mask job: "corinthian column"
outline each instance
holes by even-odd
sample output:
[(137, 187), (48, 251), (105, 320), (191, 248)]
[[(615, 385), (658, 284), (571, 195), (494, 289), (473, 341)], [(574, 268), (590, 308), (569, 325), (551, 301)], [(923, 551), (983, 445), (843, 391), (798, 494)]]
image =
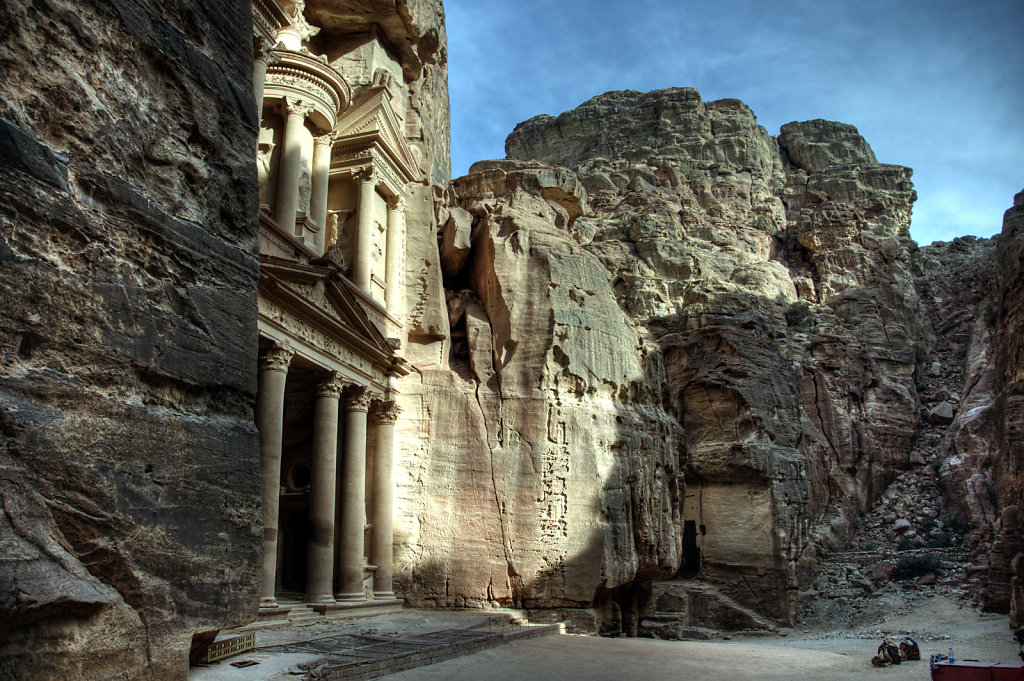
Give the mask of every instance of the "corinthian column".
[(317, 389), (314, 411), (314, 427), (309, 515), (310, 531), (307, 556), (307, 601), (314, 603), (333, 603), (333, 571), (336, 467), (339, 400), (344, 384), (334, 371)]
[(364, 388), (357, 388), (350, 393), (346, 406), (345, 440), (343, 457), (341, 526), (339, 553), (339, 587), (338, 600), (350, 602), (366, 600), (363, 588), (365, 512), (366, 429), (370, 395)]
[(372, 171), (368, 169), (356, 173), (355, 178), (359, 184), (357, 224), (357, 236), (356, 251), (353, 268), (353, 281), (360, 289), (369, 294), (371, 290), (372, 256), (372, 218), (373, 200), (375, 192), (376, 179)]
[[(290, 97), (285, 97), (287, 116), (282, 143), (283, 145), (278, 176), (277, 196), (275, 218), (280, 226), (289, 234), (295, 234), (296, 216), (300, 175), (302, 170), (302, 141), (305, 117), (312, 110), (312, 106)], [(295, 236), (302, 236), (301, 232)]]
[(262, 580), (260, 594), (260, 608), (276, 608), (276, 572), (283, 423), (283, 411), (287, 371), (295, 351), (276, 345), (260, 357), (256, 414), (256, 423), (260, 437), (261, 492), (264, 530)]
[(399, 286), (400, 278), (402, 233), (404, 225), (405, 203), (405, 197), (394, 197), (388, 201), (386, 249), (386, 269), (385, 273), (386, 285), (386, 309), (396, 318), (400, 316), (400, 290)]
[(371, 563), (377, 566), (374, 576), (374, 599), (394, 599), (393, 582), (394, 470), (394, 440), (395, 426), (400, 410), (394, 401), (377, 402), (376, 417), (377, 424), (376, 438), (374, 491), (371, 526)]
[(310, 217), (318, 229), (315, 236), (314, 251), (318, 256), (324, 252), (327, 215), (329, 174), (331, 157), (331, 146), (332, 142), (330, 134), (314, 138), (313, 165), (310, 204)]
[(264, 39), (258, 39), (255, 46), (254, 57), (253, 82), (255, 99), (257, 107), (257, 118), (258, 126), (262, 121), (263, 97), (265, 84), (268, 67), (279, 59), (272, 54), (274, 42)]

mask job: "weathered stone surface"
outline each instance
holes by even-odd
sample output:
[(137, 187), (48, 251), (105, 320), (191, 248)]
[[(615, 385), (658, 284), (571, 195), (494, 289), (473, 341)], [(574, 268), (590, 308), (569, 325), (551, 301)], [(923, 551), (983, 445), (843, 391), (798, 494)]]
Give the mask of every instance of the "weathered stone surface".
[(396, 533), (407, 533), (399, 552), (399, 588), (414, 605), (480, 603), (537, 608), (587, 607), (604, 604), (635, 628), (637, 606), (626, 593), (634, 582), (670, 576), (677, 565), (681, 428), (664, 412), (656, 386), (663, 382), (658, 355), (617, 306), (607, 273), (598, 259), (580, 247), (565, 228), (583, 200), (571, 171), (503, 161), (455, 183), (461, 204), (488, 201), (492, 210), (474, 223), (472, 252), (464, 268), (470, 288), (451, 309), (453, 346), (465, 342), (465, 353), (453, 352), (446, 369), (429, 370), (401, 389), (408, 416), (398, 427), (430, 434), (402, 459), (408, 477), (400, 482), (400, 495), (406, 499)]
[[(857, 517), (907, 465), (919, 409), (915, 380), (924, 333), (910, 268), (909, 212), (914, 196), (905, 167), (879, 165), (853, 127), (819, 121), (787, 125), (781, 146), (736, 99), (705, 103), (694, 89), (607, 93), (555, 118), (542, 116), (520, 124), (506, 143), (510, 159), (477, 163), (438, 212), (442, 244), (451, 353), (438, 344), (441, 359), (401, 388), (411, 418), (403, 427), (411, 445), (403, 464), (403, 590), (414, 603), (490, 602), (538, 607), (596, 607), (601, 631), (634, 631), (636, 612), (647, 612), (649, 583), (694, 560), (702, 578), (736, 601), (780, 622), (792, 620), (796, 591), (809, 576), (818, 551), (843, 546)], [(473, 217), (470, 253), (454, 248), (457, 204)], [(472, 527), (474, 541), (453, 553), (438, 547)], [(697, 546), (683, 548), (685, 523), (701, 526)], [(433, 481), (451, 478), (459, 491), (429, 493)]]
[(193, 633), (241, 623), (253, 617), (259, 552), (258, 441), (251, 414), (256, 382), (256, 179), (253, 158), (256, 131), (249, 28), (250, 5), (244, 1), (192, 6), (129, 0), (117, 4), (61, 1), (5, 5), (0, 46), (0, 148), (5, 161), (0, 168), (0, 296), (5, 310), (0, 321), (0, 586), (0, 676), (6, 678), (183, 679)]
[[(505, 144), (508, 155), (567, 165), (577, 172), (588, 189), (591, 212), (574, 222), (572, 232), (610, 270), (621, 307), (660, 342), (674, 413), (684, 427), (687, 443), (687, 495), (701, 498), (702, 574), (715, 581), (758, 584), (756, 604), (743, 585), (732, 596), (784, 622), (792, 611), (791, 593), (801, 578), (798, 557), (813, 563), (807, 542), (834, 549), (848, 539), (857, 508), (868, 507), (908, 461), (917, 416), (915, 347), (924, 334), (910, 267), (909, 213), (914, 196), (906, 167), (880, 165), (853, 127), (821, 121), (788, 124), (777, 141), (758, 125), (750, 109), (734, 99), (705, 103), (692, 88), (645, 93), (617, 92), (599, 96), (558, 117), (538, 117), (519, 125)], [(811, 304), (802, 321), (791, 319), (791, 305), (801, 299)], [(751, 513), (730, 524), (720, 524), (727, 508)]]
[[(1024, 496), (1024, 334), (1020, 333), (1024, 326), (1024, 191), (1014, 196), (1014, 204), (1005, 214), (1003, 227), (998, 243), (999, 300), (994, 344), (995, 362), (995, 409), (999, 426), (997, 440), (998, 452), (993, 471), (998, 498), (1003, 507), (1018, 505)], [(1011, 568), (1011, 627), (1024, 625), (1024, 553), (1013, 557)]]

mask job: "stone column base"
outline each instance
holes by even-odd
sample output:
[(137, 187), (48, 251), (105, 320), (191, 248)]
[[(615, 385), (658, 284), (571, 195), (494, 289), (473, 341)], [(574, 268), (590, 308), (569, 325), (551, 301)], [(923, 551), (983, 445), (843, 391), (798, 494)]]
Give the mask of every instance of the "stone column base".
[(363, 592), (355, 592), (353, 593), (345, 593), (335, 594), (335, 601), (338, 603), (358, 603), (367, 601), (366, 594)]

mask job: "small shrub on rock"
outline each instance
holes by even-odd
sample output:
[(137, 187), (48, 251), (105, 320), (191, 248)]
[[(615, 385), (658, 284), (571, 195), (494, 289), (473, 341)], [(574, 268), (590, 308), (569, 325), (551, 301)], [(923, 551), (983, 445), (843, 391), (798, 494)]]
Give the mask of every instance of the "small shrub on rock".
[(896, 581), (904, 581), (917, 578), (930, 573), (937, 573), (940, 569), (940, 562), (936, 557), (929, 554), (920, 554), (900, 558), (896, 565), (891, 578)]
[(911, 550), (915, 548), (914, 544), (913, 539), (906, 537), (900, 539), (896, 546), (896, 550), (900, 552), (907, 551)]
[(790, 304), (785, 312), (785, 316), (788, 326), (795, 330), (808, 330), (813, 326), (814, 320), (814, 315), (808, 303), (803, 301), (797, 301)]

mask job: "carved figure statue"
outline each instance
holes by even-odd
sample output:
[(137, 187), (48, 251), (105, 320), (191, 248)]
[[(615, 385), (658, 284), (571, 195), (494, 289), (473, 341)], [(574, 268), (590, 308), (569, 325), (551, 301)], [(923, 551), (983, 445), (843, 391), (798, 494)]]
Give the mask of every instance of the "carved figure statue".
[(271, 189), (270, 182), (270, 164), (275, 145), (272, 141), (261, 141), (258, 146), (257, 155), (258, 187), (260, 210), (270, 211), (270, 206)]

